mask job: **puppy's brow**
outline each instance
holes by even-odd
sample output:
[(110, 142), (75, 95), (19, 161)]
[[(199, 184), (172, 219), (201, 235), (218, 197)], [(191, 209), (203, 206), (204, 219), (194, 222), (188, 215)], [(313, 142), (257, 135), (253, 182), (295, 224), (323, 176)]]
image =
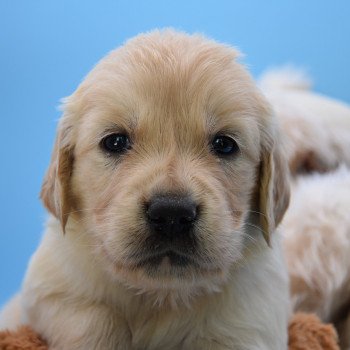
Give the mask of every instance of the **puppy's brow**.
[(102, 123), (99, 125), (104, 125), (104, 129), (109, 130), (107, 129), (116, 130), (121, 129), (127, 131), (134, 130), (136, 127), (138, 118), (137, 117), (137, 113), (131, 108), (128, 109), (124, 108), (120, 108), (117, 106), (113, 106), (112, 108), (108, 108), (108, 106), (100, 106), (97, 108), (90, 113), (89, 113), (94, 120), (98, 119)]
[(107, 126), (101, 131), (100, 136), (100, 137), (104, 137), (105, 136), (112, 133), (129, 133), (129, 131), (123, 126), (121, 126), (116, 124), (112, 124)]
[(99, 137), (102, 138), (111, 133), (125, 133), (129, 135), (132, 134), (136, 127), (136, 122), (134, 118), (130, 118), (130, 120), (126, 120), (119, 117), (118, 120), (121, 122), (116, 122), (109, 120), (111, 119), (106, 119), (105, 124), (101, 129), (101, 132), (99, 133)]

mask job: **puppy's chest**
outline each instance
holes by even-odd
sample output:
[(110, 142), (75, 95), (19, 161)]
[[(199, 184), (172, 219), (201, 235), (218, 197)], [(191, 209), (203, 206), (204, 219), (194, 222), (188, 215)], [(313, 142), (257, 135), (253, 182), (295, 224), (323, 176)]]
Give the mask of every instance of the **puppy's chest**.
[(141, 311), (132, 320), (128, 320), (129, 329), (131, 334), (132, 349), (142, 350), (143, 349), (151, 350), (166, 349), (186, 349), (185, 344), (189, 344), (198, 332), (199, 329), (202, 328), (202, 322), (191, 315), (187, 312), (183, 314), (171, 311), (158, 312), (154, 311), (145, 316)]
[(182, 311), (170, 311), (154, 312), (146, 315), (140, 311), (137, 317), (130, 320), (128, 325), (131, 337), (131, 342), (130, 349), (135, 350), (195, 350), (218, 349), (234, 349), (238, 350), (247, 348), (241, 348), (235, 334), (236, 325), (227, 318), (223, 319), (217, 315), (216, 309), (202, 307), (198, 310), (194, 310), (186, 309)]

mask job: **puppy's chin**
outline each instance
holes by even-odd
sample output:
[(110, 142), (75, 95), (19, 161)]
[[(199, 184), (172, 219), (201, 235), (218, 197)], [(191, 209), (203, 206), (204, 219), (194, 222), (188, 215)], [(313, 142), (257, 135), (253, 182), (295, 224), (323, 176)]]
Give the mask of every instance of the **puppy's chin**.
[[(196, 296), (220, 291), (221, 286), (227, 281), (229, 266), (221, 266), (200, 262), (196, 258), (184, 255), (172, 251), (168, 251), (160, 254), (137, 259), (133, 262), (121, 263), (109, 257), (109, 270), (113, 278), (130, 288), (134, 289), (138, 295), (143, 293), (155, 295), (155, 304), (163, 304), (169, 301), (172, 305), (189, 304), (191, 299)], [(105, 251), (107, 258), (109, 254)]]
[(154, 266), (147, 265), (143, 267), (131, 268), (115, 266), (116, 277), (124, 284), (128, 287), (134, 290), (136, 294), (147, 294), (155, 305), (162, 306), (166, 304), (175, 307), (184, 305), (189, 307), (194, 298), (201, 296), (219, 292), (227, 280), (228, 276), (228, 272), (223, 269), (209, 270), (191, 266), (172, 266), (166, 257), (159, 266)]
[(225, 268), (219, 267), (202, 265), (195, 260), (189, 257), (179, 255), (173, 252), (169, 252), (158, 256), (153, 256), (130, 265), (114, 263), (115, 271), (118, 273), (122, 270), (127, 273), (126, 278), (132, 277), (130, 276), (134, 274), (138, 277), (142, 277), (144, 283), (147, 279), (149, 285), (154, 287), (164, 289), (177, 287), (179, 282), (182, 284), (192, 285), (201, 284), (201, 281), (209, 279), (215, 276), (223, 276)]

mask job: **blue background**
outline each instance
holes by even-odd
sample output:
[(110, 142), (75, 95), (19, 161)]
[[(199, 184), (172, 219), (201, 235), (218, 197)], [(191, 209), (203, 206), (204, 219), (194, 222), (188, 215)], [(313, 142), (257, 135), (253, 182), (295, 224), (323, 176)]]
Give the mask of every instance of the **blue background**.
[(40, 240), (46, 214), (38, 199), (42, 178), (48, 164), (59, 114), (57, 108), (60, 98), (71, 94), (84, 76), (103, 55), (137, 33), (159, 27), (169, 26), (191, 32), (202, 32), (213, 38), (239, 47), (246, 55), (246, 61), (255, 77), (268, 67), (289, 63), (306, 68), (314, 80), (316, 90), (350, 103), (349, 77), (350, 51), (350, 0), (326, 1), (317, 0), (299, 1), (270, 1), (254, 0), (230, 1), (182, 0), (172, 1), (150, 0), (144, 1), (34, 0), (0, 0), (0, 153), (0, 305), (19, 288), (29, 258)]

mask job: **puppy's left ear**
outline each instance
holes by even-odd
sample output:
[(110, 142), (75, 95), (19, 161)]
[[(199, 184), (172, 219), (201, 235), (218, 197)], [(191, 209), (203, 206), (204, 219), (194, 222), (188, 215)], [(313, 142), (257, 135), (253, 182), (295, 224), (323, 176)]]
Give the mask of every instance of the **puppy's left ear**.
[(270, 246), (270, 235), (276, 228), (281, 221), (285, 212), (288, 208), (290, 196), (289, 175), (286, 161), (277, 145), (275, 145), (269, 150), (263, 150), (261, 155), (258, 197), (258, 210), (260, 213), (260, 226), (266, 241)]
[(72, 195), (70, 189), (71, 176), (73, 167), (73, 147), (71, 143), (70, 136), (71, 131), (69, 126), (67, 126), (67, 121), (64, 116), (59, 123), (57, 140), (56, 139), (50, 165), (44, 178), (40, 196), (45, 206), (54, 216), (60, 220), (63, 231), (64, 233), (68, 217), (72, 207)]

